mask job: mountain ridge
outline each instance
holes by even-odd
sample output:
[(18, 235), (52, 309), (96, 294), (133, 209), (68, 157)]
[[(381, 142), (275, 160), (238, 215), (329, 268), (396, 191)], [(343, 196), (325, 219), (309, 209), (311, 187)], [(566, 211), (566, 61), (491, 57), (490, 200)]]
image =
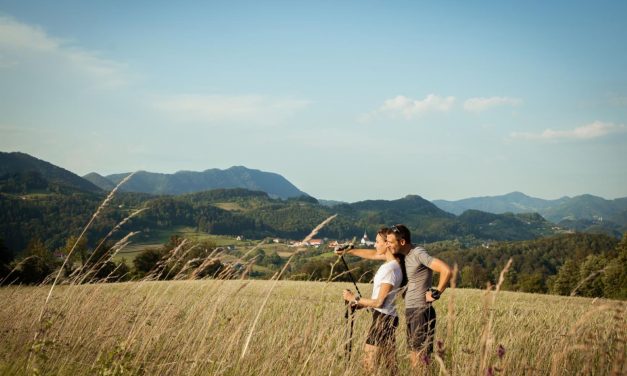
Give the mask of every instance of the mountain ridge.
[[(119, 189), (123, 191), (156, 194), (168, 194), (179, 195), (216, 189), (243, 188), (255, 191), (267, 192), (270, 196), (284, 199), (308, 195), (299, 189), (280, 174), (253, 169), (242, 166), (233, 166), (224, 170), (215, 168), (198, 171), (181, 170), (172, 174), (142, 171), (138, 171), (133, 178)], [(115, 186), (129, 173), (112, 174), (102, 177)], [(97, 180), (100, 175), (93, 173), (84, 176), (95, 184), (100, 184), (101, 189), (106, 189), (106, 182)]]
[(474, 197), (454, 201), (440, 200), (431, 201), (439, 208), (455, 215), (460, 215), (468, 210), (478, 210), (490, 213), (501, 214), (509, 212), (517, 214), (528, 213), (537, 213), (552, 222), (575, 230), (584, 231), (593, 228), (599, 230), (603, 230), (615, 233), (627, 230), (627, 197), (609, 200), (591, 194), (587, 194), (571, 197), (565, 196), (558, 199), (548, 200), (531, 197), (519, 192), (512, 192), (505, 195)]

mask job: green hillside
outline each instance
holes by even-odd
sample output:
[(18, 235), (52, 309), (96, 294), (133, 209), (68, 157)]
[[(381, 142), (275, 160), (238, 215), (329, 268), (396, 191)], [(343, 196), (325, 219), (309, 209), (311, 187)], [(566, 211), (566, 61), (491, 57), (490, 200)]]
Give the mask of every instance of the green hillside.
[(90, 182), (71, 172), (45, 161), (36, 158), (24, 153), (14, 152), (10, 153), (0, 152), (0, 192), (18, 193), (47, 192), (66, 193), (79, 191), (92, 192), (99, 192), (100, 188)]

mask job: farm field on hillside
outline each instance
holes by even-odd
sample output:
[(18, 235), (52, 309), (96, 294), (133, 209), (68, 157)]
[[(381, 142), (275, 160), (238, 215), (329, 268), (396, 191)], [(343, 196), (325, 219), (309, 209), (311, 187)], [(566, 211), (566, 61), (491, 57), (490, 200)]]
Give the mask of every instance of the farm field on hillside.
[[(76, 374), (269, 375), (285, 374), (328, 375), (354, 374), (360, 371), (359, 354), (363, 346), (371, 315), (365, 311), (356, 312), (352, 361), (346, 362), (347, 323), (344, 316), (345, 307), (340, 297), (342, 289), (352, 287), (344, 283), (281, 281), (233, 280), (200, 280), (193, 281), (139, 282), (56, 287), (40, 324), (38, 318), (50, 287), (5, 287), (0, 289), (0, 367), (0, 374), (18, 374), (31, 373), (72, 375)], [(586, 374), (601, 375), (625, 372), (626, 306), (625, 302), (506, 292), (499, 292), (494, 303), (490, 303), (493, 294), (478, 290), (450, 289), (435, 306), (438, 313), (437, 331), (438, 356), (430, 365), (431, 374), (445, 373), (458, 375), (479, 374)], [(397, 353), (401, 374), (409, 374), (403, 318), (401, 314)], [(364, 294), (370, 294), (371, 284), (359, 286)]]

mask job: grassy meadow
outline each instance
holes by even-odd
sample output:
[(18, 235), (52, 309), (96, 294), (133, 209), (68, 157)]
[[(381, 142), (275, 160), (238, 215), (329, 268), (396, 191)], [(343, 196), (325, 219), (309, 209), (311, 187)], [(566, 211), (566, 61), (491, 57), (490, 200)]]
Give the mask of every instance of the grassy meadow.
[[(370, 312), (358, 311), (355, 317), (352, 359), (347, 363), (344, 348), (348, 337), (344, 305), (340, 296), (342, 289), (352, 287), (345, 283), (211, 279), (183, 281), (148, 281), (110, 284), (57, 285), (39, 320), (50, 286), (29, 287), (13, 286), (0, 288), (0, 374), (121, 375), (337, 375), (362, 373), (360, 358), (370, 320)], [(435, 305), (438, 314), (436, 354), (428, 368), (429, 374), (474, 375), (568, 375), (573, 374), (592, 375), (625, 374), (626, 302), (507, 292), (491, 292), (463, 289), (449, 289)], [(411, 374), (405, 343), (404, 321), (401, 315), (397, 352), (400, 374)], [(364, 284), (359, 287), (365, 295), (371, 293), (371, 285)], [(402, 299), (397, 302), (402, 311)]]

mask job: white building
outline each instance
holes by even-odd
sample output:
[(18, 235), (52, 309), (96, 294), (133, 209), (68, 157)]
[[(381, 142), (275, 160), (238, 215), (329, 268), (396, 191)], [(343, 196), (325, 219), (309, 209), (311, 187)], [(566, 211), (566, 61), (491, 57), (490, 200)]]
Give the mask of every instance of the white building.
[(375, 242), (369, 240), (368, 236), (366, 231), (365, 231), (363, 236), (361, 240), (360, 239), (360, 244), (366, 246), (374, 246)]

